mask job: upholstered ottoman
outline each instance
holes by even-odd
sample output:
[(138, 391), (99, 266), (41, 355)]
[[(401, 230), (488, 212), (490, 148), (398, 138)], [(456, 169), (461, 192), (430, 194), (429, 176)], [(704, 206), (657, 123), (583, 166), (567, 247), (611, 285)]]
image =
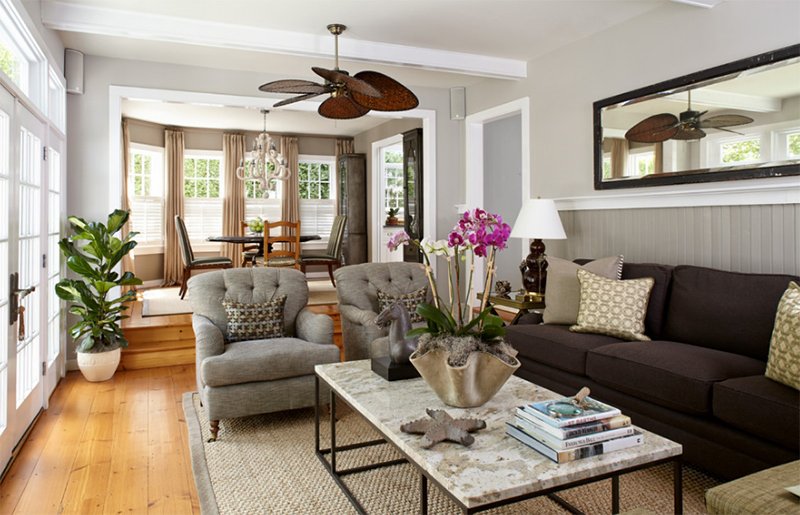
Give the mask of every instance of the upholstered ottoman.
[(800, 514), (800, 498), (784, 489), (786, 487), (800, 485), (800, 461), (794, 461), (752, 474), (710, 489), (706, 493), (706, 506), (709, 514), (713, 515), (770, 514)]

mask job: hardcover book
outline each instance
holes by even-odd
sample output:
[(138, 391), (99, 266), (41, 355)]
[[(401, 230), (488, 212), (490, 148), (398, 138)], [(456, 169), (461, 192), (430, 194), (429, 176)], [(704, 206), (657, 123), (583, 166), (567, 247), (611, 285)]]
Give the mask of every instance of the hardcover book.
[(575, 461), (581, 459), (608, 453), (618, 450), (632, 447), (643, 443), (643, 436), (640, 432), (636, 432), (632, 435), (618, 438), (602, 442), (566, 450), (558, 451), (552, 449), (529, 435), (523, 430), (514, 424), (508, 421), (506, 431), (507, 434), (535, 450), (555, 462), (560, 464)]
[(516, 413), (518, 417), (527, 420), (541, 429), (559, 439), (568, 439), (624, 427), (631, 425), (631, 418), (625, 415), (619, 415), (612, 417), (591, 422), (560, 428), (549, 424), (528, 412), (522, 408), (518, 408)]
[(523, 410), (555, 427), (566, 427), (604, 419), (616, 416), (621, 414), (621, 410), (595, 400), (587, 396), (580, 404), (574, 403), (572, 398), (566, 398), (559, 400), (541, 401), (521, 407)]
[(517, 417), (515, 421), (515, 426), (523, 431), (533, 438), (538, 440), (554, 450), (566, 450), (630, 435), (634, 434), (634, 428), (630, 425), (623, 427), (575, 437), (567, 439), (561, 439), (545, 431), (539, 426), (521, 417)]

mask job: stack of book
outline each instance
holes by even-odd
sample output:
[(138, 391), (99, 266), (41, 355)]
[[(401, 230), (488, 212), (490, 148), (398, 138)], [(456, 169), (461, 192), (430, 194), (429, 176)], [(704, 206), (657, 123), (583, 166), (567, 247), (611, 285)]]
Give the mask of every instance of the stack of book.
[(513, 422), (507, 422), (507, 434), (534, 449), (557, 463), (565, 463), (643, 444), (643, 435), (634, 429), (628, 416), (623, 415), (620, 410), (587, 397), (580, 408), (572, 402), (572, 397), (556, 401), (543, 401), (519, 407)]

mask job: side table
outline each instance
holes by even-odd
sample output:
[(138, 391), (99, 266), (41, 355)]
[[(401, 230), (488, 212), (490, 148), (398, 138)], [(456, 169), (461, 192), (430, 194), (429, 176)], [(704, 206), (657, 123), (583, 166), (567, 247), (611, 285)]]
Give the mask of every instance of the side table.
[[(513, 308), (518, 310), (516, 314), (509, 325), (515, 325), (523, 315), (527, 314), (535, 310), (545, 308), (545, 304), (544, 300), (539, 301), (523, 300), (519, 300), (509, 297), (490, 295), (487, 303), (492, 309), (491, 313), (498, 315), (493, 306), (503, 306)], [(478, 299), (482, 299), (482, 293), (478, 293)]]

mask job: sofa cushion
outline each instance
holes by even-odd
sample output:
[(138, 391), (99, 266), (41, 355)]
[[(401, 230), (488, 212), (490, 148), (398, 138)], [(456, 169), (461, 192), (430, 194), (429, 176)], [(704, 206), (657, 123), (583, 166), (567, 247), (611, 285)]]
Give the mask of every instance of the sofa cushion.
[(586, 374), (598, 383), (665, 407), (692, 414), (711, 414), (711, 390), (714, 383), (725, 379), (763, 373), (765, 363), (748, 357), (707, 348), (667, 341), (631, 342), (607, 345), (589, 350), (586, 361)]
[(548, 257), (548, 262), (546, 294), (546, 306), (543, 314), (544, 322), (548, 324), (575, 324), (577, 319), (580, 297), (580, 286), (577, 276), (577, 271), (582, 268), (599, 275), (609, 278), (620, 279), (623, 260), (623, 256), (612, 256), (591, 261), (582, 266), (570, 261), (555, 257)]
[(645, 321), (645, 333), (652, 339), (661, 339), (664, 323), (673, 266), (644, 263), (624, 263), (622, 273), (622, 279), (626, 280), (650, 277), (654, 279), (654, 284), (650, 294)]
[(756, 435), (788, 448), (798, 450), (800, 438), (800, 392), (790, 387), (774, 381), (761, 375), (730, 379), (714, 384), (712, 409), (714, 416), (727, 423), (746, 432)]
[(674, 270), (664, 335), (664, 339), (682, 342), (743, 355), (763, 361), (767, 360), (769, 344), (779, 300), (791, 280), (799, 280), (795, 277), (786, 275), (736, 273), (693, 266), (676, 266)]
[(767, 366), (765, 375), (769, 378), (796, 389), (800, 390), (800, 287), (796, 282), (792, 282), (780, 300), (774, 325), (769, 351)]
[(620, 343), (619, 339), (607, 336), (590, 334), (577, 334), (570, 332), (568, 326), (558, 325), (514, 325), (506, 328), (506, 339), (518, 352), (520, 356), (545, 364), (564, 371), (584, 376), (586, 371), (586, 355), (588, 350), (613, 343)]
[(253, 382), (268, 381), (314, 374), (314, 365), (339, 362), (339, 348), (331, 344), (317, 344), (294, 338), (275, 338), (277, 339), (244, 341), (227, 344), (224, 353), (206, 358), (201, 364), (202, 383), (212, 387)]
[(651, 290), (654, 282), (653, 278), (645, 278), (626, 280), (608, 279), (592, 273), (581, 268), (577, 273), (580, 284), (580, 302), (577, 323), (570, 327), (570, 331), (581, 333), (603, 334), (627, 340), (650, 341), (649, 337), (644, 334), (645, 327), (644, 322)]

